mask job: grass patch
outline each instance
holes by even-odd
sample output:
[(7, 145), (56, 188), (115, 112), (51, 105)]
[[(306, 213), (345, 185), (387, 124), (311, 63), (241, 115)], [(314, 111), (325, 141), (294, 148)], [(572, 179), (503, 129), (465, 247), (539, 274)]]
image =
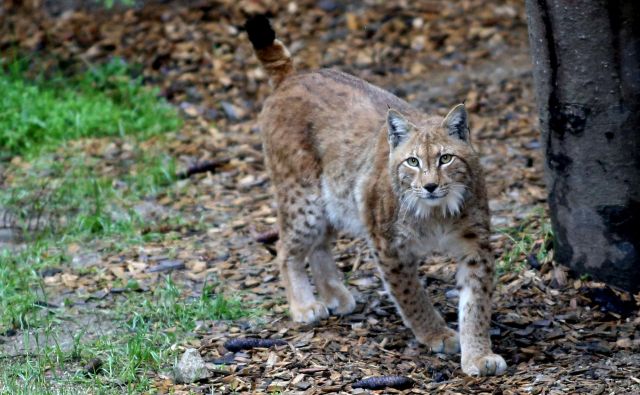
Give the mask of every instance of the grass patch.
[(48, 243), (39, 241), (31, 245), (26, 249), (17, 253), (7, 250), (0, 250), (0, 333), (5, 333), (9, 331), (42, 325), (45, 320), (42, 314), (42, 305), (46, 303), (46, 296), (43, 283), (37, 271), (46, 266), (57, 266), (63, 257), (50, 248)]
[(523, 269), (527, 261), (527, 257), (541, 264), (550, 259), (549, 253), (552, 247), (553, 233), (549, 218), (545, 215), (544, 210), (540, 209), (524, 220), (520, 225), (515, 227), (498, 229), (498, 232), (506, 236), (509, 240), (508, 245), (503, 254), (496, 262), (497, 274), (500, 275), (513, 271), (517, 272)]
[(72, 77), (53, 76), (49, 77), (40, 76), (32, 81), (25, 77), (29, 61), (0, 62), (0, 111), (0, 150), (2, 156), (25, 155), (32, 157), (38, 154), (44, 149), (55, 147), (67, 141), (84, 137), (137, 135), (144, 138), (179, 128), (181, 123), (176, 110), (158, 98), (158, 90), (143, 86), (141, 77), (131, 77), (132, 71), (121, 59), (114, 59), (110, 63), (92, 68), (83, 74)]
[[(12, 182), (0, 191), (0, 207), (7, 214), (11, 226), (21, 230), (26, 243), (23, 248), (16, 250), (0, 249), (0, 333), (14, 329), (19, 330), (41, 325), (41, 309), (39, 305), (46, 301), (47, 296), (39, 272), (43, 268), (59, 267), (72, 261), (66, 252), (70, 243), (86, 243), (98, 239), (119, 249), (151, 239), (158, 239), (164, 235), (143, 232), (143, 228), (154, 224), (148, 220), (144, 221), (135, 209), (135, 205), (151, 190), (159, 191), (168, 179), (159, 178), (153, 183), (152, 178), (141, 172), (138, 176), (128, 175), (125, 180), (94, 174), (90, 166), (83, 165), (81, 158), (76, 165), (63, 162), (59, 167), (47, 161), (35, 161), (33, 167), (10, 174)], [(53, 174), (39, 177), (39, 165), (49, 169)], [(160, 174), (166, 170), (150, 168), (150, 172)], [(178, 221), (169, 217), (163, 220), (168, 224)], [(162, 167), (162, 161), (158, 159), (157, 166)]]
[[(24, 64), (17, 62), (9, 64), (0, 60), (0, 89), (5, 95), (0, 98), (0, 157), (2, 172), (0, 179), (0, 226), (22, 229), (23, 248), (13, 250), (0, 250), (0, 333), (19, 332), (16, 336), (34, 341), (37, 347), (19, 357), (0, 356), (0, 394), (146, 393), (151, 389), (154, 374), (172, 367), (179, 352), (178, 346), (194, 338), (197, 322), (214, 319), (236, 319), (257, 314), (257, 310), (216, 291), (216, 284), (206, 284), (201, 292), (194, 294), (168, 279), (152, 292), (136, 292), (141, 287), (133, 280), (121, 285), (125, 290), (113, 303), (113, 310), (100, 309), (116, 329), (98, 337), (85, 337), (83, 332), (76, 333), (70, 349), (62, 339), (73, 319), (70, 300), (56, 300), (60, 307), (48, 307), (47, 289), (40, 274), (42, 269), (63, 267), (72, 261), (71, 245), (91, 245), (94, 251), (121, 251), (136, 243), (165, 240), (176, 236), (176, 232), (154, 231), (184, 225), (186, 220), (168, 215), (147, 218), (139, 205), (152, 204), (151, 211), (164, 208), (153, 203), (178, 191), (175, 160), (162, 149), (165, 139), (160, 133), (177, 129), (181, 123), (176, 112), (156, 97), (156, 93), (143, 86), (140, 79), (130, 77), (131, 71), (119, 60), (76, 76), (26, 79)], [(80, 368), (94, 357), (104, 362), (98, 374), (86, 374)], [(142, 144), (138, 142), (151, 136), (156, 137)]]
[[(175, 345), (184, 343), (193, 337), (193, 332), (198, 322), (206, 320), (232, 320), (255, 315), (259, 310), (245, 307), (239, 299), (211, 293), (213, 288), (206, 285), (198, 296), (190, 296), (169, 278), (152, 295), (134, 294), (122, 302), (117, 311), (118, 319), (124, 323), (122, 327), (129, 335), (121, 339), (110, 337), (102, 338), (92, 344), (84, 345), (81, 359), (86, 360), (98, 357), (105, 362), (100, 375), (93, 376), (92, 381), (100, 380), (102, 385), (125, 384), (128, 392), (146, 391), (150, 388), (149, 374), (170, 368), (180, 355)], [(77, 382), (87, 382), (81, 379)]]
[(135, 5), (135, 1), (133, 0), (93, 0), (97, 3), (102, 5), (108, 9), (110, 9), (115, 6), (113, 5), (120, 4), (126, 7), (131, 7)]
[[(0, 151), (9, 156), (22, 155), (0, 165), (0, 228), (10, 228), (26, 242), (25, 247), (15, 251), (0, 248), (0, 333), (42, 325), (42, 306), (47, 296), (38, 271), (45, 267), (56, 267), (67, 263), (70, 259), (64, 252), (70, 243), (83, 243), (95, 240), (112, 240), (120, 247), (146, 240), (142, 227), (151, 225), (148, 220), (144, 223), (134, 206), (153, 194), (169, 193), (175, 179), (175, 160), (160, 149), (146, 151), (137, 144), (141, 139), (178, 128), (181, 122), (176, 112), (156, 97), (154, 91), (142, 86), (141, 79), (128, 76), (130, 71), (121, 60), (116, 60), (75, 77), (27, 80), (25, 62), (8, 63), (0, 61)], [(109, 140), (94, 136), (118, 136)], [(163, 136), (157, 136), (160, 145)], [(90, 137), (81, 142), (75, 140)]]
[(89, 156), (82, 152), (63, 152), (61, 161), (60, 153), (41, 156), (25, 165), (10, 169), (6, 173), (10, 180), (0, 192), (0, 207), (4, 208), (6, 220), (15, 226), (26, 231), (24, 235), (31, 241), (58, 236), (68, 239), (93, 236), (132, 235), (143, 225), (134, 207), (142, 198), (164, 192), (175, 179), (175, 160), (162, 152), (151, 156), (137, 149), (130, 154), (135, 167), (124, 166), (115, 174), (103, 173), (104, 160)]
[[(152, 385), (153, 374), (170, 369), (180, 355), (176, 345), (183, 344), (193, 337), (193, 332), (198, 321), (213, 319), (231, 320), (256, 315), (260, 310), (245, 307), (239, 299), (212, 293), (214, 286), (205, 285), (199, 295), (191, 297), (168, 277), (164, 284), (151, 295), (133, 293), (129, 296), (120, 298), (112, 319), (122, 323), (118, 331), (88, 342), (82, 342), (80, 333), (70, 350), (62, 350), (54, 344), (42, 348), (38, 355), (27, 355), (23, 361), (5, 366), (0, 377), (0, 390), (9, 393), (59, 393), (49, 390), (53, 382), (63, 393), (67, 388), (71, 392), (80, 390), (101, 393), (141, 393), (149, 391)], [(96, 357), (104, 363), (96, 374), (86, 374), (78, 369)]]
[(84, 244), (99, 240), (103, 251), (107, 248), (120, 250), (148, 240), (161, 240), (165, 235), (144, 230), (156, 226), (171, 226), (181, 223), (182, 219), (169, 216), (157, 219), (143, 218), (137, 206), (149, 197), (162, 194), (171, 194), (175, 171), (175, 161), (161, 151), (149, 156), (141, 150), (133, 150), (128, 154), (132, 162), (108, 172), (104, 169), (104, 160), (88, 155), (80, 150), (60, 149), (54, 153), (43, 155), (28, 162), (21, 162), (5, 171), (5, 183), (0, 190), (0, 226), (11, 227), (25, 242), (24, 247), (16, 251), (0, 248), (0, 333), (14, 329), (20, 330), (42, 325), (40, 304), (46, 300), (43, 283), (38, 271), (44, 268), (58, 267), (69, 263), (72, 258), (65, 253), (70, 243)]

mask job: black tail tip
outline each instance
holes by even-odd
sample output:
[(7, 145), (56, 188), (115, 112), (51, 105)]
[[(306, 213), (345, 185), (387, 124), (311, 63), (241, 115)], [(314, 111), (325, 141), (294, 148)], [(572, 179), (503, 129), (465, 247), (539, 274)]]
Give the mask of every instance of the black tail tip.
[(271, 45), (275, 39), (275, 33), (268, 19), (265, 15), (256, 15), (249, 18), (244, 25), (245, 29), (254, 48), (257, 50), (265, 48)]

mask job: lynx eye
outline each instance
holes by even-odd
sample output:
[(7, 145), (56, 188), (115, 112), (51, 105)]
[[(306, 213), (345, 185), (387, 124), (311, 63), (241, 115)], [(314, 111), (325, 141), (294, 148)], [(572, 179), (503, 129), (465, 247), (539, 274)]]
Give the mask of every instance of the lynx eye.
[(440, 164), (446, 164), (450, 162), (453, 158), (453, 156), (449, 154), (445, 154), (440, 156)]
[(409, 166), (414, 167), (418, 167), (419, 165), (419, 161), (417, 158), (413, 157), (409, 157), (406, 161)]

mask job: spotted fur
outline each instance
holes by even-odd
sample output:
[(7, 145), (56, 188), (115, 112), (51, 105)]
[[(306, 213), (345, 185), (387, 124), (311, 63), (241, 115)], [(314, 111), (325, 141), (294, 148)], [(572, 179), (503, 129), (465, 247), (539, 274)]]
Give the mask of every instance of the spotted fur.
[[(436, 352), (455, 353), (461, 350), (463, 372), (472, 375), (501, 374), (507, 368), (504, 359), (492, 352), (489, 331), (493, 269), (493, 256), (489, 242), (489, 214), (483, 174), (478, 157), (470, 142), (466, 110), (459, 104), (444, 118), (425, 114), (388, 92), (350, 75), (334, 70), (295, 72), (289, 54), (281, 42), (274, 40), (268, 45), (258, 37), (262, 21), (252, 23), (249, 33), (254, 43), (259, 43), (256, 53), (270, 75), (275, 91), (265, 102), (259, 120), (264, 140), (265, 157), (275, 191), (281, 239), (278, 245), (278, 260), (292, 318), (299, 322), (314, 322), (333, 314), (348, 314), (354, 310), (355, 302), (333, 260), (330, 248), (332, 238), (338, 230), (366, 238), (374, 252), (387, 291), (396, 304), (404, 322), (421, 342)], [(449, 328), (434, 307), (418, 279), (418, 262), (435, 251), (449, 253), (458, 260), (457, 282), (460, 289), (459, 333)], [(316, 294), (307, 273), (307, 262), (314, 281)]]

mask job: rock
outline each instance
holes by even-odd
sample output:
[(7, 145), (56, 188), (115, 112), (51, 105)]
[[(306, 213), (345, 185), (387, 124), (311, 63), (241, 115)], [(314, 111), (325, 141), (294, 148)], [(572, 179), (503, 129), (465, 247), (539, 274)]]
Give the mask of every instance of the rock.
[(204, 361), (197, 350), (193, 348), (190, 348), (185, 351), (177, 365), (174, 368), (174, 377), (176, 383), (190, 383), (207, 378), (209, 375)]
[(198, 106), (188, 102), (181, 102), (179, 106), (179, 107), (185, 115), (189, 117), (194, 118), (202, 114), (202, 108)]
[(94, 266), (98, 265), (101, 261), (101, 255), (96, 252), (84, 252), (86, 253), (81, 253), (73, 256), (72, 259), (71, 264), (73, 268), (80, 268)]
[(321, 9), (326, 12), (330, 12), (337, 11), (340, 7), (340, 6), (336, 1), (330, 0), (322, 0), (317, 3), (317, 6)]
[(224, 101), (220, 103), (223, 111), (228, 119), (233, 122), (239, 121), (246, 115), (244, 111), (237, 106), (229, 102)]
[(305, 391), (311, 387), (312, 385), (313, 384), (309, 381), (302, 381), (295, 384), (295, 387), (303, 391)]
[(631, 339), (627, 338), (621, 338), (616, 341), (616, 346), (620, 348), (632, 348), (633, 346)]

